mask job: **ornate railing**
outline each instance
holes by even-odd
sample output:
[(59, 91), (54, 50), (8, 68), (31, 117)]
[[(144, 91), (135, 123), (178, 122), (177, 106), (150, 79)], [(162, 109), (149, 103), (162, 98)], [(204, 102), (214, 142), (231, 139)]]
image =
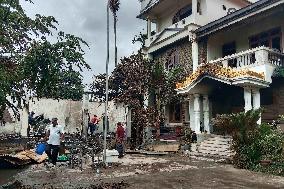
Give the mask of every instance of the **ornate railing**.
[(256, 48), (245, 51), (221, 58), (208, 62), (211, 63), (215, 63), (223, 65), (223, 67), (230, 67), (236, 69), (242, 69), (250, 66), (264, 64), (271, 64), (277, 66), (283, 66), (284, 68), (284, 54), (272, 49), (265, 47), (259, 47), (257, 48)]

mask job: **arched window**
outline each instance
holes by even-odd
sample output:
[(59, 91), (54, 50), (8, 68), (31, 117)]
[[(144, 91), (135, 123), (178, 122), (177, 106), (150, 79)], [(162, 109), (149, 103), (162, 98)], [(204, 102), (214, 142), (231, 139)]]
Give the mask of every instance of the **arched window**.
[(172, 20), (173, 25), (174, 24), (178, 22), (191, 15), (192, 13), (192, 5), (190, 4), (186, 6), (179, 10), (175, 15)]
[(179, 65), (179, 55), (177, 50), (175, 50), (171, 51), (168, 55), (167, 60), (165, 67), (167, 71), (169, 71), (174, 68), (178, 65)]

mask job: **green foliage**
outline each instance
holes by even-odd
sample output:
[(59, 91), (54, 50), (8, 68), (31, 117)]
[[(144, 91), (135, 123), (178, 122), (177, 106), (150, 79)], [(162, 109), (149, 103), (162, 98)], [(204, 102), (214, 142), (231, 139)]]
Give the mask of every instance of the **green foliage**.
[[(27, 104), (26, 97), (30, 96), (71, 99), (80, 99), (83, 91), (82, 78), (80, 71), (84, 68), (89, 68), (83, 58), (83, 51), (80, 44), (86, 44), (83, 40), (72, 35), (64, 34), (63, 32), (59, 32), (57, 43), (51, 43), (46, 40), (46, 36), (52, 35), (52, 30), (56, 30), (56, 26), (57, 22), (55, 18), (51, 16), (36, 15), (34, 19), (27, 17), (18, 0), (0, 0), (0, 41), (1, 45), (0, 54), (0, 119), (3, 112), (6, 108), (11, 107), (17, 114), (17, 108)], [(30, 3), (33, 1), (25, 0)]]
[(273, 75), (275, 77), (284, 77), (284, 67), (277, 67), (274, 72)]
[(57, 43), (51, 43), (45, 39), (42, 41), (34, 43), (20, 65), (20, 69), (23, 73), (24, 82), (28, 88), (40, 98), (42, 97), (60, 99), (64, 99), (81, 100), (84, 91), (84, 87), (82, 83), (82, 77), (79, 71), (82, 71), (82, 68), (89, 68), (84, 59), (84, 52), (81, 47), (81, 44), (86, 44), (86, 42), (79, 38), (72, 35), (61, 32), (60, 31)]
[(141, 47), (144, 48), (145, 46), (145, 42), (147, 38), (147, 35), (142, 33), (141, 31), (138, 35), (135, 35), (133, 40), (132, 41), (133, 44), (138, 43), (136, 42), (141, 43)]
[[(257, 125), (257, 121), (259, 117), (261, 110), (252, 110), (245, 113), (234, 114), (228, 115), (221, 115), (217, 117), (214, 121), (215, 128), (216, 127), (226, 131), (227, 134), (231, 134), (233, 138), (233, 145), (232, 147), (235, 152), (233, 160), (234, 165), (238, 167), (252, 170), (266, 172), (284, 176), (283, 166), (284, 164), (284, 134), (279, 131), (274, 129), (269, 125), (265, 124)], [(268, 166), (262, 166), (261, 163), (262, 160), (267, 160), (272, 161), (273, 164)]]
[(258, 110), (251, 110), (247, 112), (242, 112), (237, 114), (223, 115), (218, 115), (215, 119), (211, 120), (213, 121), (214, 128), (224, 131), (227, 134), (233, 135), (233, 139), (237, 139), (235, 140), (243, 143), (247, 142), (249, 133), (253, 131), (258, 127), (257, 122), (260, 118), (261, 109)]

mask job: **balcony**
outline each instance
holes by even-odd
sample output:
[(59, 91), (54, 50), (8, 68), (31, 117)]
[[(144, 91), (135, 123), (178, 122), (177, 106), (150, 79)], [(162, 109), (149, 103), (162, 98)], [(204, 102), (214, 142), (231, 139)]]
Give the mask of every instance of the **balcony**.
[(278, 66), (284, 67), (284, 54), (279, 52), (276, 50), (265, 47), (260, 47), (252, 49), (242, 52), (238, 53), (228, 56), (214, 60), (210, 61), (208, 63), (221, 65), (223, 67), (229, 67), (235, 70), (248, 70), (259, 73), (263, 73), (266, 81), (271, 82), (271, 78), (274, 71), (276, 67), (280, 67)]
[(190, 24), (194, 22), (193, 16), (188, 16), (190, 17), (187, 17), (174, 24), (173, 24), (162, 31), (158, 33), (154, 32), (151, 32), (151, 36), (147, 39), (146, 40), (146, 47), (152, 46), (150, 45), (155, 41), (162, 41), (166, 40), (170, 38), (174, 35), (180, 32), (180, 31), (184, 31), (184, 28)]
[(194, 88), (195, 85), (198, 80), (207, 76), (216, 80), (221, 81), (225, 83), (240, 86), (253, 86), (262, 88), (263, 87), (268, 87), (272, 82), (272, 76), (274, 72), (275, 68), (280, 67), (278, 66), (284, 67), (284, 54), (272, 49), (265, 47), (257, 47), (259, 48), (252, 49), (214, 60), (210, 61), (205, 64), (200, 64), (196, 71), (187, 77), (183, 81), (176, 84), (177, 91), (182, 92), (186, 91), (187, 92)]

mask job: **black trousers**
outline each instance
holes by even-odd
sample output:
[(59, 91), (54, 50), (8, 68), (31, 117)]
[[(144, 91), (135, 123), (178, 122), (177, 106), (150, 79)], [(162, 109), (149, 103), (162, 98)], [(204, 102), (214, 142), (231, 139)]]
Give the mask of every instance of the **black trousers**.
[(48, 144), (46, 150), (47, 151), (45, 151), (48, 156), (50, 162), (51, 160), (52, 164), (56, 165), (58, 155), (59, 151), (59, 145), (54, 145)]

